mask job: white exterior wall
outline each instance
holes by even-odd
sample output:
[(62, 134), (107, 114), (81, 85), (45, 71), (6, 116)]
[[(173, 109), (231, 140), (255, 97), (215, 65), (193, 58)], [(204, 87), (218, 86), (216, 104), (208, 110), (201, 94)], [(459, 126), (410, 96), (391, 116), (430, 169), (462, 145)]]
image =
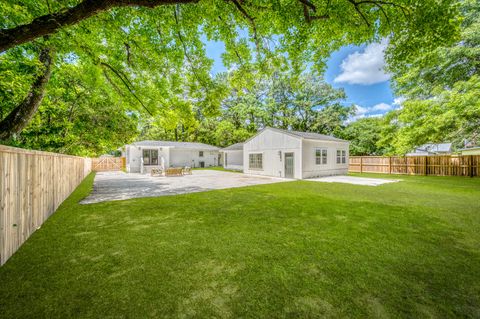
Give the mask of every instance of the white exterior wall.
[[(149, 173), (151, 168), (161, 166), (161, 159), (163, 156), (164, 160), (165, 167), (170, 167), (170, 147), (151, 147), (141, 146), (127, 145), (125, 153), (126, 159), (126, 166), (127, 172), (135, 173)], [(143, 166), (143, 172), (142, 171), (142, 165), (143, 149), (154, 149), (158, 150), (159, 160), (158, 165), (153, 165)]]
[(238, 170), (243, 171), (243, 165), (244, 161), (243, 154), (243, 150), (224, 150), (226, 151), (222, 151), (223, 155), (223, 166), (225, 169)]
[[(349, 151), (349, 143), (347, 142), (323, 141), (311, 140), (303, 140), (303, 148), (302, 152), (303, 156), (303, 169), (302, 178), (309, 178), (332, 175), (343, 175), (348, 173)], [(317, 165), (316, 163), (315, 150), (318, 148), (327, 148), (327, 164), (321, 164)], [(337, 150), (346, 150), (346, 164), (337, 164), (336, 161)]]
[[(271, 130), (266, 129), (244, 144), (244, 152), (243, 156), (244, 168), (244, 173), (251, 174), (272, 176), (281, 177), (285, 177), (284, 160), (284, 156), (285, 152), (294, 152), (294, 178), (298, 179), (302, 179), (302, 154), (301, 150), (302, 144), (302, 139)], [(249, 169), (249, 153), (263, 153), (263, 169), (259, 170), (255, 169)], [(279, 151), (282, 153), (280, 158)]]
[(201, 150), (197, 150), (179, 149), (172, 148), (170, 151), (170, 167), (181, 167), (185, 166), (196, 167), (200, 167), (200, 162), (204, 162), (206, 167), (217, 166), (219, 165), (218, 160), (219, 151), (203, 150), (203, 151), (203, 157), (198, 156)]

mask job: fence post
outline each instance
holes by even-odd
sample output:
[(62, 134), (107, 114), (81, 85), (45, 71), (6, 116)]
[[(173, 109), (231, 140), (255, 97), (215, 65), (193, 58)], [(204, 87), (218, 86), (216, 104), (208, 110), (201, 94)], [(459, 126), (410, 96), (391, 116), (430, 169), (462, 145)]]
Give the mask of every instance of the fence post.
[(473, 171), (473, 155), (470, 155), (469, 166), (469, 176), (472, 177), (474, 176)]
[(425, 163), (424, 161), (424, 175), (427, 175), (427, 168), (428, 164), (427, 166), (428, 157), (426, 155), (424, 158)]
[(391, 174), (392, 169), (391, 165), (392, 167), (391, 160), (391, 156), (389, 156), (389, 174)]
[(360, 159), (360, 173), (364, 172), (363, 171), (363, 156), (361, 156)]

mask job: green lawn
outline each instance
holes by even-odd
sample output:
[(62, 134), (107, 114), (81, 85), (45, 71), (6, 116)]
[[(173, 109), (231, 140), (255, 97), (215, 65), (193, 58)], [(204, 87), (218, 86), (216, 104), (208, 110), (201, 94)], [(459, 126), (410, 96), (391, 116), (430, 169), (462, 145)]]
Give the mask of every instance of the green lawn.
[(336, 318), (437, 318), (480, 317), (480, 179), (445, 177), (400, 177), (404, 182), (373, 187), (300, 181), (166, 197), (140, 199), (85, 205), (76, 204), (91, 190), (92, 174), (0, 270), (0, 318), (78, 317), (87, 318), (143, 318), (147, 317), (200, 318), (293, 318), (325, 317)]

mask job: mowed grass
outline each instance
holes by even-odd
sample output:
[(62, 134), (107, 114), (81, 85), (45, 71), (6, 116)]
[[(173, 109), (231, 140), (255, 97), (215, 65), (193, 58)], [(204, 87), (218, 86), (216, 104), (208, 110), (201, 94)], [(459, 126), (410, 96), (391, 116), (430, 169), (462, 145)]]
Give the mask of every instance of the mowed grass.
[(0, 270), (0, 318), (148, 318), (437, 318), (480, 317), (480, 178), (397, 176), (403, 182), (374, 187), (299, 181), (166, 197), (77, 205), (78, 201), (90, 192), (93, 178), (91, 174), (58, 210), (21, 248)]

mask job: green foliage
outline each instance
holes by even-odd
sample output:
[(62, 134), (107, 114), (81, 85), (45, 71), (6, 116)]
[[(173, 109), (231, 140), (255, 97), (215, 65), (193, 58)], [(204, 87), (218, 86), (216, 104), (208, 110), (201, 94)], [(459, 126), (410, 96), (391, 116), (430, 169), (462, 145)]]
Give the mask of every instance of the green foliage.
[(403, 108), (394, 119), (401, 123), (394, 139), (394, 145), (397, 151), (403, 154), (412, 149), (412, 146), (419, 145), (429, 142), (437, 142), (449, 141), (458, 146), (463, 146), (464, 139), (473, 140), (478, 139), (480, 132), (480, 77), (477, 75), (471, 77), (468, 81), (460, 81), (455, 83), (451, 90), (438, 89), (433, 98), (424, 100), (418, 99), (414, 99), (406, 101)]
[[(339, 102), (345, 98), (345, 93), (341, 90), (334, 89), (324, 81), (321, 77), (306, 73), (297, 76), (292, 72), (276, 72), (274, 76), (266, 78), (257, 73), (255, 84), (248, 89), (237, 90), (234, 83), (227, 82), (231, 88), (231, 93), (222, 100), (220, 115), (210, 117), (202, 113), (203, 108), (190, 106), (187, 113), (164, 114), (153, 121), (149, 121), (143, 128), (143, 132), (139, 139), (168, 139), (190, 141), (199, 141), (220, 146), (227, 146), (231, 144), (244, 141), (253, 135), (260, 129), (267, 126), (322, 133), (327, 134), (340, 134), (348, 117), (353, 114), (353, 107), (343, 106)], [(184, 108), (174, 107), (170, 112), (178, 112)]]
[(477, 1), (463, 1), (461, 9), (464, 16), (460, 38), (458, 42), (453, 45), (442, 46), (427, 53), (410, 64), (408, 70), (394, 74), (396, 92), (406, 98), (402, 109), (391, 114), (388, 119), (391, 134), (385, 134), (384, 144), (390, 143), (398, 153), (402, 154), (409, 151), (415, 146), (430, 142), (452, 142), (458, 147), (463, 146), (464, 140), (480, 143), (480, 6)]
[(121, 98), (113, 93), (103, 80), (103, 76), (98, 69), (90, 65), (74, 64), (65, 64), (55, 73), (49, 84), (49, 88), (39, 111), (33, 119), (30, 124), (12, 144), (28, 148), (38, 149), (85, 156), (94, 156), (106, 153), (119, 147), (132, 140), (137, 134), (137, 115), (126, 108)]
[(350, 155), (381, 155), (385, 154), (386, 150), (378, 144), (382, 137), (383, 131), (383, 125), (384, 119), (374, 117), (372, 118), (362, 118), (349, 124), (343, 131), (341, 137), (350, 141)]
[[(59, 127), (39, 128), (51, 124), (51, 115), (55, 115), (55, 126), (64, 127), (69, 126), (68, 111), (75, 97), (65, 94), (71, 85), (61, 73), (71, 72), (70, 64), (85, 73), (76, 84), (87, 88), (92, 100), (78, 98), (82, 110), (94, 109), (105, 117), (98, 124), (123, 125), (135, 116), (139, 115), (144, 136), (169, 139), (202, 140), (221, 145), (243, 138), (264, 125), (337, 134), (351, 111), (336, 102), (343, 94), (316, 80), (324, 69), (326, 60), (330, 53), (344, 45), (370, 42), (386, 36), (390, 37), (389, 63), (400, 68), (413, 62), (420, 54), (432, 51), (437, 45), (450, 43), (458, 33), (457, 5), (455, 0), (400, 0), (396, 2), (331, 0), (299, 1), (234, 1), (212, 0), (189, 4), (165, 5), (154, 8), (136, 7), (122, 7), (99, 13), (74, 25), (61, 28), (57, 33), (11, 49), (0, 57), (0, 121), (26, 95), (38, 68), (37, 56), (40, 46), (50, 46), (56, 50), (56, 62), (53, 71), (55, 82), (47, 87), (47, 99), (42, 103), (39, 115), (23, 135), (13, 142), (19, 145), (71, 152), (76, 154), (95, 153), (115, 145), (102, 142), (103, 133), (90, 139), (77, 149), (62, 147), (84, 139), (87, 133), (69, 129), (72, 140), (57, 134)], [(65, 10), (78, 4), (81, 0), (35, 1), (6, 0), (0, 3), (0, 29), (6, 29), (31, 22), (36, 17)], [(229, 70), (227, 87), (220, 77), (215, 79), (209, 74), (213, 63), (206, 55), (205, 40), (222, 41), (227, 49), (222, 60)], [(135, 129), (110, 138), (125, 141), (135, 136)], [(262, 93), (262, 79), (269, 79), (269, 96), (254, 96)], [(309, 66), (317, 78), (308, 79), (300, 74)], [(236, 132), (226, 135), (227, 125), (223, 121), (233, 122)], [(213, 134), (199, 134), (208, 130), (215, 127)], [(121, 132), (123, 127), (114, 127), (113, 132)], [(209, 124), (207, 118), (218, 118)], [(89, 134), (95, 131), (88, 125)]]

